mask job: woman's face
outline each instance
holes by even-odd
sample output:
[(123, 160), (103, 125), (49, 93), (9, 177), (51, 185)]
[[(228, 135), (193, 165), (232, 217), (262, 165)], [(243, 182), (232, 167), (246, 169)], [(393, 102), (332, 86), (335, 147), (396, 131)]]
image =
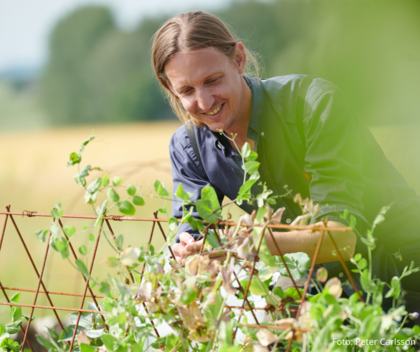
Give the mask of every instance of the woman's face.
[(180, 100), (183, 106), (188, 113), (214, 131), (223, 130), (228, 132), (232, 125), (239, 122), (246, 111), (247, 105), (244, 101), (244, 89), (248, 88), (242, 76), (246, 62), (244, 47), (241, 43), (236, 43), (235, 52), (232, 58), (228, 57), (214, 47), (205, 48), (188, 52), (181, 52), (174, 55), (165, 66), (165, 73), (169, 80), (171, 90)]

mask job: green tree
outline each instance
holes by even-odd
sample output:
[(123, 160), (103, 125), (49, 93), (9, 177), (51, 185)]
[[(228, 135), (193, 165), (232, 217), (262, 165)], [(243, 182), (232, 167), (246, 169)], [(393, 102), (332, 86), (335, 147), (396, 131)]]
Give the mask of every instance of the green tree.
[(89, 95), (86, 88), (86, 77), (90, 74), (86, 70), (86, 61), (91, 54), (93, 49), (107, 36), (115, 30), (115, 26), (110, 10), (104, 7), (89, 6), (76, 10), (58, 22), (51, 34), (49, 46), (50, 50), (50, 57), (41, 84), (41, 98), (49, 112), (54, 123), (82, 122), (86, 119), (85, 109), (90, 103)]

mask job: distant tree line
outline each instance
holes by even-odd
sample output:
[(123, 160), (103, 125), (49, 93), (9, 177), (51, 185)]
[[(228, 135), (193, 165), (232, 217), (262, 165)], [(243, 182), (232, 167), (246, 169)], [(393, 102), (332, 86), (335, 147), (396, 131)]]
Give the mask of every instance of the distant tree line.
[[(278, 0), (270, 2), (250, 1), (234, 1), (228, 8), (215, 13), (228, 23), (249, 48), (259, 53), (265, 70), (259, 76), (268, 77), (292, 73), (312, 74), (330, 80), (341, 88), (348, 97), (351, 107), (371, 125), (411, 122), (418, 119), (420, 108), (418, 96), (420, 80), (420, 20), (420, 3), (416, 0), (401, 1), (397, 0), (350, 0), (346, 1), (328, 0)], [(89, 6), (75, 10), (57, 23), (51, 34), (49, 43), (50, 53), (49, 60), (41, 80), (41, 99), (54, 124), (88, 123), (167, 119), (174, 117), (164, 99), (153, 75), (150, 59), (152, 36), (166, 18), (153, 18), (143, 19), (135, 30), (128, 32), (118, 28), (109, 9), (97, 6)]]

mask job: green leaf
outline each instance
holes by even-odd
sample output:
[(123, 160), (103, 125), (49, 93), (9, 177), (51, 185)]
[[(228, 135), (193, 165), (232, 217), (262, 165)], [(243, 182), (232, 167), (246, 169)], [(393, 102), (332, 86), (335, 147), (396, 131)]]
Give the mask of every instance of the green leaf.
[(83, 151), (85, 146), (95, 138), (95, 137), (96, 136), (92, 135), (90, 136), (89, 137), (89, 138), (83, 141), (81, 147), (81, 151)]
[(142, 197), (138, 196), (133, 196), (132, 202), (137, 206), (143, 206), (145, 203), (144, 199)]
[(95, 352), (96, 350), (96, 349), (87, 344), (83, 343), (80, 344), (81, 350), (81, 352)]
[(369, 273), (368, 269), (365, 269), (360, 276), (360, 282), (364, 291), (374, 293), (377, 289), (377, 287), (373, 280), (369, 279)]
[(248, 199), (251, 197), (250, 190), (254, 183), (258, 181), (255, 179), (249, 179), (251, 180), (247, 180), (240, 188), (238, 195), (238, 202), (236, 202), (240, 205), (242, 203), (242, 199)]
[[(218, 221), (220, 217), (217, 213), (213, 213), (213, 212), (211, 208), (212, 206), (211, 202), (204, 200), (200, 199), (202, 200), (197, 200), (195, 203), (197, 211), (201, 218), (210, 223), (216, 224)], [(191, 219), (193, 218), (191, 216), (188, 220), (189, 224)]]
[(53, 247), (60, 253), (63, 259), (66, 259), (69, 255), (69, 248), (67, 240), (64, 238), (62, 238), (56, 241), (55, 242)]
[(260, 280), (259, 281), (258, 277), (253, 277), (251, 282), (249, 290), (254, 294), (262, 296), (266, 296), (266, 294), (268, 291), (268, 284), (266, 284)]
[(111, 267), (115, 267), (119, 265), (119, 261), (118, 258), (111, 256), (113, 257), (108, 257), (105, 262), (106, 262), (107, 265)]
[(44, 229), (40, 230), (36, 232), (35, 233), (35, 234), (41, 242), (45, 242), (45, 240), (49, 230), (47, 229)]
[(115, 242), (118, 248), (122, 249), (124, 240), (124, 238), (123, 234), (121, 234), (116, 238)]
[(216, 210), (221, 207), (216, 193), (213, 187), (209, 186), (205, 186), (201, 191), (201, 196), (202, 200), (207, 201), (210, 206), (211, 210), (215, 211)]
[(104, 216), (103, 214), (100, 214), (97, 218), (94, 224), (94, 228), (95, 227), (102, 223)]
[(103, 334), (101, 337), (102, 341), (109, 352), (113, 352), (117, 351), (120, 345), (120, 343), (118, 339), (108, 334)]
[(285, 296), (285, 294), (283, 290), (280, 286), (278, 286), (273, 289), (273, 293), (281, 298), (284, 298)]
[(104, 187), (108, 186), (109, 182), (109, 180), (110, 178), (108, 173), (104, 174), (104, 175), (102, 179), (102, 183), (101, 186)]
[(126, 215), (134, 215), (136, 211), (134, 207), (129, 201), (125, 200), (118, 203), (117, 203), (119, 211), (123, 214)]
[(244, 164), (244, 166), (245, 172), (251, 175), (257, 172), (259, 167), (260, 163), (256, 161), (249, 161)]
[(169, 227), (170, 231), (175, 232), (176, 232), (176, 231), (178, 227), (178, 221), (175, 217), (171, 217), (169, 220)]
[(21, 295), (20, 291), (19, 293), (14, 294), (10, 299), (10, 301), (14, 303), (18, 303)]
[(175, 193), (175, 196), (185, 201), (189, 201), (191, 200), (189, 195), (183, 188), (182, 183), (179, 183), (177, 189)]
[(169, 193), (163, 182), (156, 180), (154, 184), (154, 188), (156, 192), (159, 196), (164, 197), (169, 196)]
[[(71, 341), (72, 339), (75, 326), (76, 325), (70, 324), (72, 325), (67, 326), (61, 333), (58, 341)], [(77, 328), (77, 330), (76, 334), (80, 333), (85, 328), (79, 325)]]
[(95, 240), (95, 236), (93, 234), (89, 234), (88, 239), (90, 243), (90, 245), (94, 245), (93, 244)]
[(78, 153), (74, 152), (73, 151), (70, 155), (69, 160), (67, 164), (68, 167), (70, 167), (81, 162), (81, 157)]
[(20, 327), (22, 324), (22, 320), (20, 319), (16, 321), (11, 323), (7, 324), (5, 328), (6, 328), (6, 332), (11, 335), (19, 332), (20, 331), (21, 331)]
[(250, 157), (249, 156), (251, 152), (251, 148), (249, 143), (247, 141), (243, 146), (241, 150), (241, 156), (244, 158)]
[(54, 208), (51, 211), (51, 213), (52, 217), (56, 219), (60, 219), (64, 213), (64, 210), (58, 210)]
[(80, 249), (78, 249), (80, 254), (85, 255), (87, 254), (87, 250), (85, 245), (83, 245), (78, 248)]
[(216, 248), (220, 247), (220, 245), (217, 239), (216, 235), (213, 230), (208, 230), (208, 234), (205, 242), (210, 244), (212, 248)]
[(252, 151), (251, 151), (249, 155), (250, 156), (245, 157), (245, 160), (248, 161), (253, 161), (257, 159), (258, 158), (258, 154), (256, 152)]
[(91, 183), (89, 185), (87, 188), (87, 192), (90, 192), (88, 193), (93, 194), (97, 192), (101, 186), (102, 182), (102, 178), (100, 177), (96, 179)]
[[(10, 319), (13, 323), (22, 319), (22, 307), (12, 306), (10, 308)], [(14, 294), (10, 299), (11, 302), (14, 303), (19, 303), (19, 298), (20, 300), (21, 292)]]
[(120, 198), (118, 194), (115, 190), (114, 188), (109, 188), (107, 191), (107, 199), (112, 202), (117, 202), (121, 199)]
[(136, 190), (137, 190), (135, 186), (131, 184), (130, 183), (127, 187), (127, 192), (130, 196), (134, 196), (136, 192)]
[[(23, 314), (22, 315), (28, 322), (29, 320), (29, 315)], [(32, 322), (35, 318), (36, 317), (32, 316), (31, 320)]]
[(70, 238), (75, 232), (76, 231), (74, 226), (63, 226), (63, 232)]
[(167, 213), (167, 209), (165, 205), (164, 207), (158, 209), (159, 212), (165, 214)]
[(75, 263), (76, 263), (78, 270), (87, 278), (89, 278), (89, 274), (87, 268), (85, 264), (82, 260), (78, 259), (76, 259)]
[(113, 179), (113, 185), (115, 186), (119, 186), (122, 182), (123, 178), (118, 176), (115, 176)]
[(354, 258), (354, 259), (356, 262), (360, 260), (362, 257), (360, 253), (359, 253), (355, 255)]
[[(304, 277), (306, 273), (310, 266), (310, 259), (307, 254), (302, 252), (286, 254), (283, 257), (293, 278), (296, 280)], [(288, 273), (283, 263), (278, 256), (276, 260), (278, 263), (279, 271), (282, 276), (289, 277)]]
[(361, 270), (365, 269), (367, 267), (368, 263), (366, 259), (364, 258), (362, 258), (358, 263), (359, 266)]

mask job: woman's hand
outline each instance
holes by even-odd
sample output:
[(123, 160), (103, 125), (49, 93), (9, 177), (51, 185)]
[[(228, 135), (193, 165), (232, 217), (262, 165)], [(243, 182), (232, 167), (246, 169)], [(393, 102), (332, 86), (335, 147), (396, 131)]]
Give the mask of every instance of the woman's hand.
[(186, 232), (184, 232), (179, 235), (180, 242), (175, 244), (172, 248), (176, 259), (178, 263), (183, 265), (185, 264), (185, 260), (188, 256), (196, 254), (200, 252), (201, 247), (203, 243), (203, 239), (196, 241), (193, 236)]

